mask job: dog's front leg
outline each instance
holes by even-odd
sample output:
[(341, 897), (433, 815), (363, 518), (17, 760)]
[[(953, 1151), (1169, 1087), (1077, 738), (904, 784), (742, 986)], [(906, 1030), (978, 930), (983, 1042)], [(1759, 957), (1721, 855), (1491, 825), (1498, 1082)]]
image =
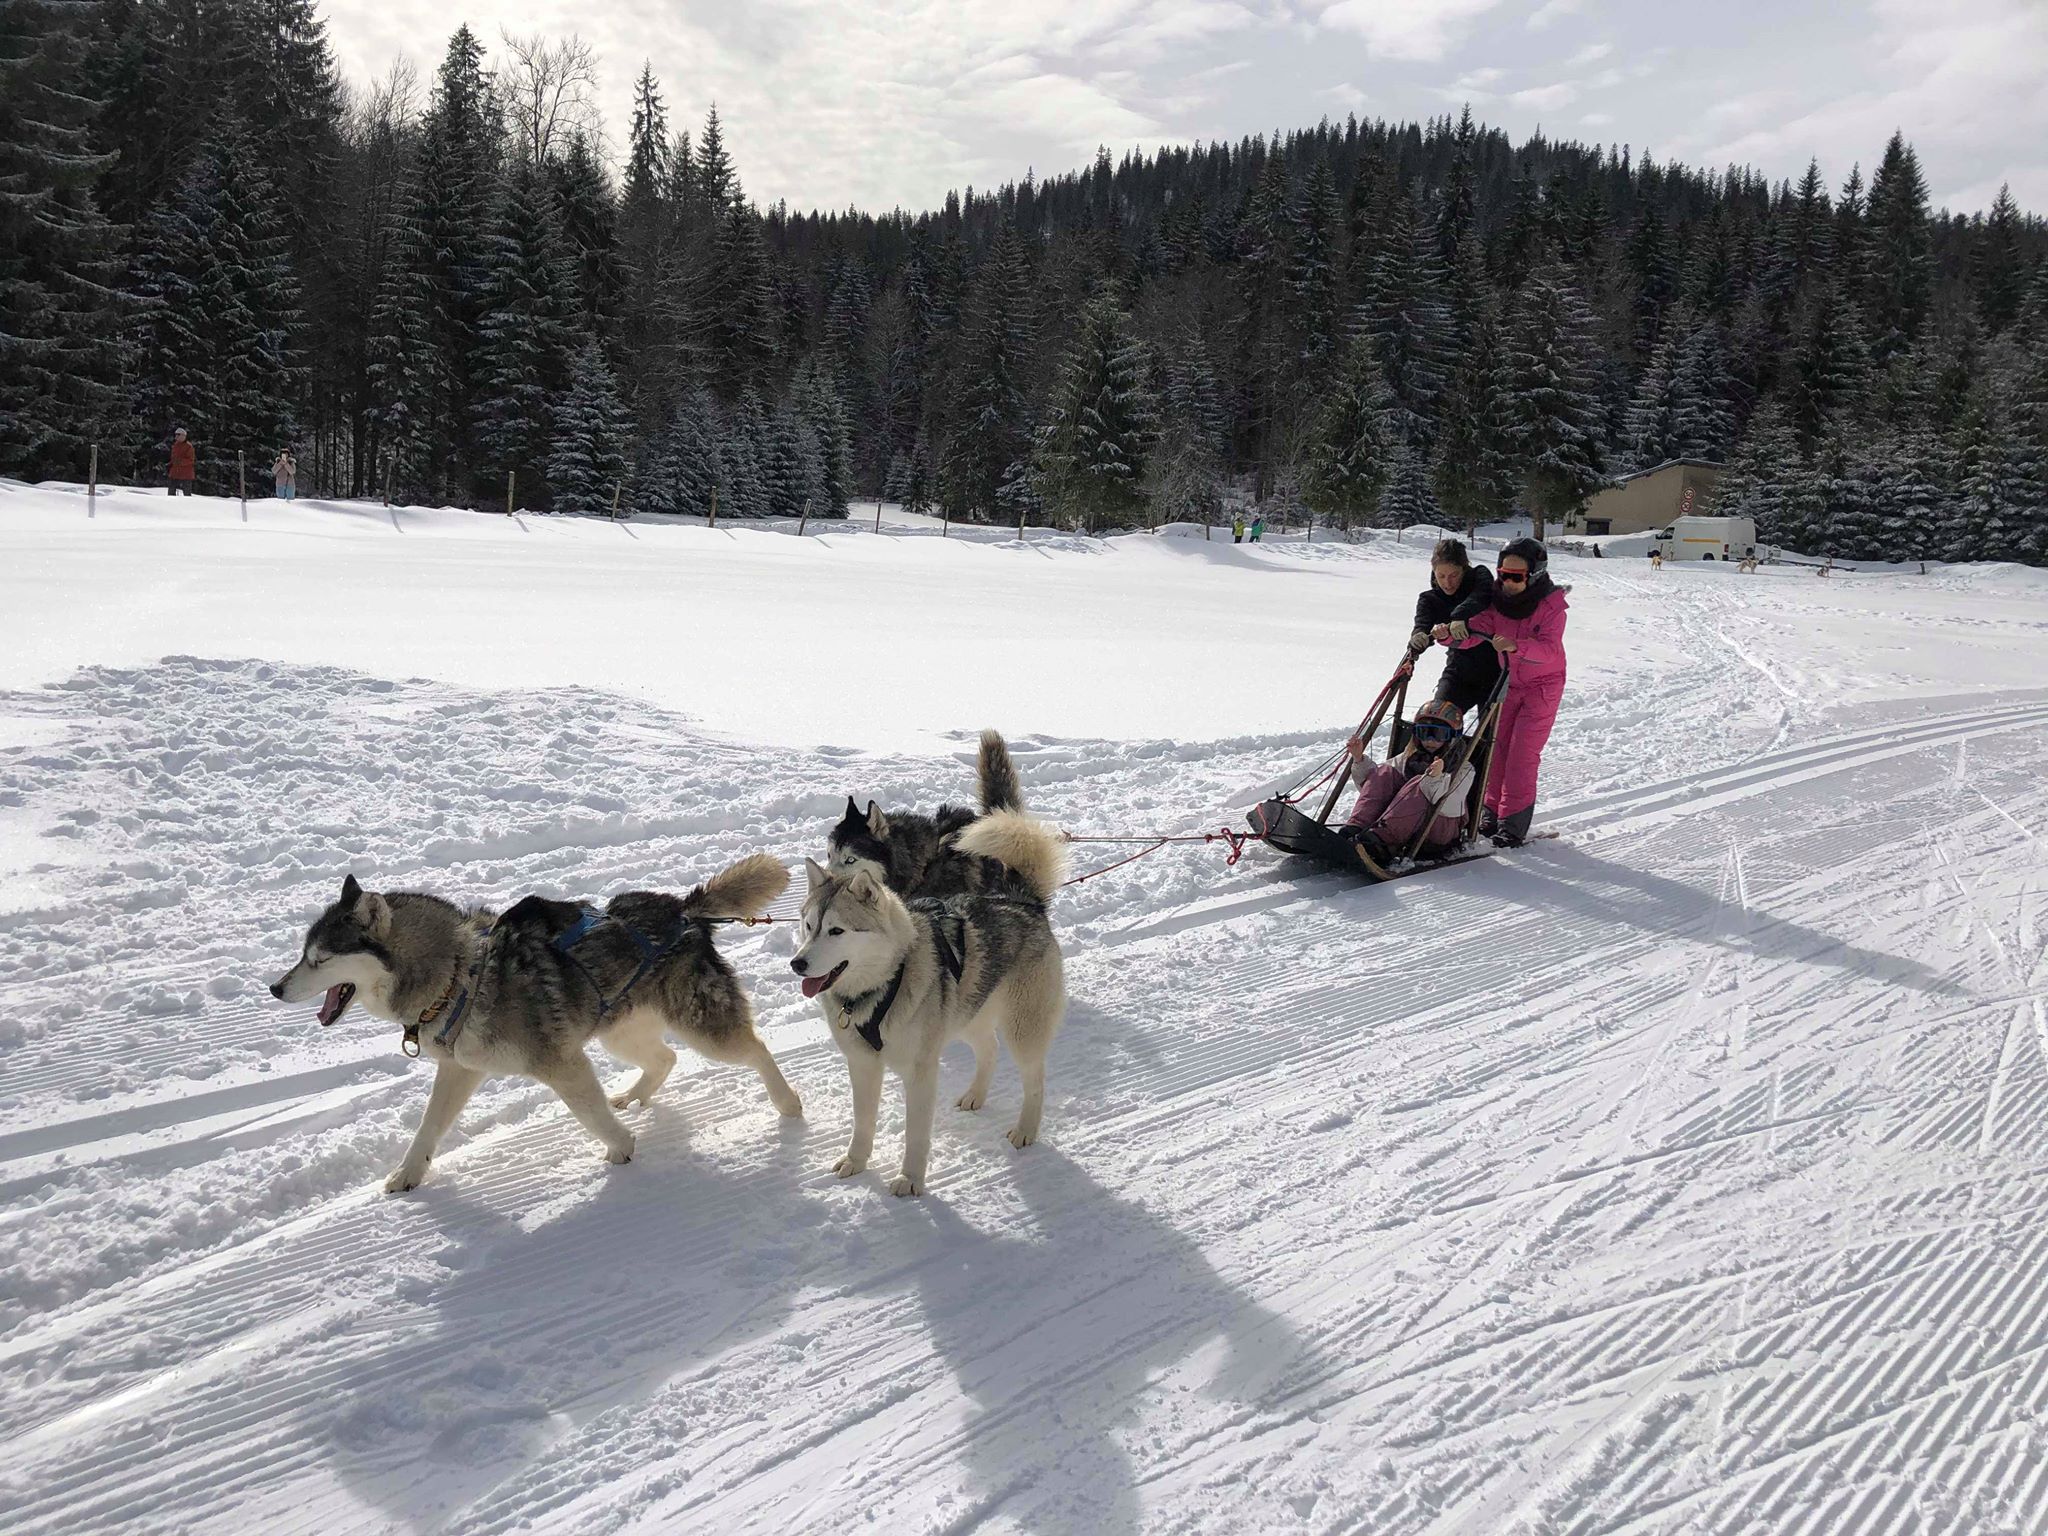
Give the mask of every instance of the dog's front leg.
[(871, 1156), (884, 1077), (884, 1067), (879, 1053), (870, 1051), (863, 1045), (858, 1047), (860, 1055), (847, 1054), (854, 1115), (853, 1133), (846, 1152), (833, 1167), (840, 1178), (858, 1174), (865, 1169)]
[(891, 1193), (900, 1196), (921, 1195), (925, 1185), (938, 1089), (939, 1063), (937, 1050), (917, 1061), (905, 1082), (906, 1145), (901, 1174), (890, 1183)]
[(385, 1191), (395, 1193), (409, 1191), (421, 1183), (440, 1141), (456, 1120), (475, 1090), (487, 1074), (451, 1061), (439, 1062), (429, 1097), (414, 1137), (401, 1165), (385, 1182)]

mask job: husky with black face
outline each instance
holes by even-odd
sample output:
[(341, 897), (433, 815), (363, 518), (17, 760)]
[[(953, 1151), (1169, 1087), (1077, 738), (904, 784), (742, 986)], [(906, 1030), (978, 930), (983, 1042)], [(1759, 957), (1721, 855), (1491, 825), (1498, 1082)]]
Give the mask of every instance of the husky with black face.
[[(759, 916), (788, 885), (788, 871), (770, 856), (745, 857), (685, 896), (633, 891), (613, 898), (603, 910), (530, 896), (503, 914), (464, 908), (423, 892), (366, 892), (352, 875), (305, 936), (301, 957), (270, 989), (285, 1003), (318, 999), (321, 1026), (335, 1024), (353, 1006), (404, 1027), (406, 1049), (435, 1061), (436, 1079), (411, 1147), (384, 1187), (394, 1193), (420, 1184), (438, 1145), (482, 1080), (497, 1073), (527, 1077), (551, 1087), (617, 1164), (630, 1160), (635, 1139), (615, 1110), (650, 1101), (675, 1064), (669, 1033), (710, 1059), (753, 1067), (782, 1115), (800, 1116), (802, 1106), (756, 1033), (747, 993), (713, 942), (713, 922)], [(624, 1092), (608, 1098), (585, 1051), (592, 1038), (641, 1074)]]
[(872, 799), (863, 811), (850, 795), (842, 818), (828, 834), (826, 868), (842, 879), (863, 868), (902, 897), (944, 897), (975, 892), (1028, 895), (1028, 887), (1001, 862), (967, 853), (959, 846), (959, 835), (982, 814), (1023, 810), (1021, 786), (1004, 737), (992, 729), (982, 731), (976, 761), (981, 812), (942, 803), (935, 812), (885, 811)]
[(1008, 1140), (1020, 1150), (1039, 1137), (1046, 1060), (1064, 1012), (1063, 960), (1045, 908), (1063, 872), (1064, 848), (1056, 832), (1019, 811), (999, 811), (975, 821), (956, 838), (961, 855), (994, 861), (1016, 879), (1016, 894), (973, 893), (905, 900), (865, 866), (843, 875), (807, 860), (808, 888), (800, 947), (791, 962), (805, 996), (816, 1000), (849, 1066), (854, 1114), (853, 1137), (834, 1170), (843, 1177), (863, 1172), (871, 1156), (885, 1068), (905, 1084), (906, 1144), (901, 1170), (888, 1187), (899, 1196), (922, 1194), (926, 1181), (941, 1055), (948, 1040), (964, 1037), (975, 1051), (975, 1074), (958, 1107), (977, 1111), (987, 1099), (1001, 1041), (1019, 1065), (1024, 1097)]

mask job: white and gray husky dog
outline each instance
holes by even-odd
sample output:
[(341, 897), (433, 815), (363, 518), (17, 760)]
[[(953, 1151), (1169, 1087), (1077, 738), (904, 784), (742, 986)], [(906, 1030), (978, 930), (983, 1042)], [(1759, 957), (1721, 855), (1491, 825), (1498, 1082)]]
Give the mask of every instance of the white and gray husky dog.
[(963, 855), (996, 861), (1017, 877), (1013, 890), (903, 899), (865, 863), (842, 875), (807, 860), (808, 888), (800, 947), (790, 962), (806, 996), (816, 999), (849, 1066), (854, 1112), (853, 1137), (834, 1170), (843, 1177), (864, 1171), (871, 1155), (885, 1067), (905, 1083), (906, 1143), (901, 1172), (888, 1187), (897, 1195), (919, 1195), (925, 1187), (942, 1051), (949, 1039), (966, 1038), (976, 1053), (975, 1075), (958, 1106), (975, 1111), (987, 1100), (1000, 1038), (1018, 1064), (1023, 1081), (1023, 1105), (1008, 1139), (1021, 1150), (1039, 1136), (1046, 1058), (1065, 1010), (1063, 961), (1045, 909), (1065, 867), (1063, 845), (1055, 831), (1020, 811), (1002, 810), (980, 818), (956, 835)]
[(1024, 809), (1018, 775), (1004, 738), (993, 729), (981, 732), (976, 760), (980, 812), (943, 803), (934, 812), (886, 811), (870, 799), (864, 812), (850, 795), (842, 818), (828, 833), (826, 867), (841, 879), (863, 866), (903, 897), (923, 896), (944, 897), (976, 891), (1024, 895), (1026, 888), (1015, 874), (996, 861), (961, 851), (958, 836), (981, 816), (997, 811)]
[[(624, 892), (602, 910), (530, 896), (499, 916), (418, 892), (373, 893), (348, 875), (339, 897), (309, 928), (299, 960), (270, 990), (286, 1003), (320, 998), (319, 1023), (331, 1026), (357, 1001), (372, 1015), (403, 1025), (406, 1050), (433, 1058), (438, 1072), (410, 1149), (384, 1187), (396, 1193), (419, 1185), (439, 1143), (480, 1083), (493, 1073), (526, 1076), (553, 1089), (617, 1164), (630, 1160), (635, 1138), (613, 1110), (650, 1101), (677, 1061), (663, 1036), (670, 1032), (706, 1058), (753, 1067), (782, 1115), (801, 1115), (801, 1104), (757, 1034), (745, 989), (713, 943), (713, 922), (758, 916), (788, 886), (788, 871), (772, 857), (756, 853), (733, 864), (683, 897), (657, 892)], [(641, 1076), (609, 1101), (584, 1048), (592, 1037)]]

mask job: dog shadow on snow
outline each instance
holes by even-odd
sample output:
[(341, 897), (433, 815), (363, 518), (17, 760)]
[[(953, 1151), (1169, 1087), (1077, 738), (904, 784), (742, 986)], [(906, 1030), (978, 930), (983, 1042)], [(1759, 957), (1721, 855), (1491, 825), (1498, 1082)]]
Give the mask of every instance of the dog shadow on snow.
[[(903, 1208), (903, 1228), (919, 1242), (910, 1280), (932, 1344), (974, 1406), (959, 1433), (972, 1524), (998, 1515), (1023, 1530), (1063, 1536), (1123, 1536), (1143, 1528), (1140, 1467), (1128, 1447), (1143, 1441), (1171, 1460), (1175, 1441), (1190, 1443), (1247, 1417), (1251, 1408), (1320, 1370), (1316, 1355), (1287, 1322), (1224, 1279), (1190, 1238), (1142, 1204), (1113, 1194), (1054, 1146), (1038, 1145), (1011, 1160), (1004, 1174), (1022, 1208), (971, 1221), (943, 1197)], [(1234, 1481), (1230, 1498), (1242, 1502), (1252, 1490)]]
[[(740, 1466), (781, 1376), (725, 1379), (705, 1363), (777, 1333), (818, 1286), (913, 1304), (932, 1351), (974, 1406), (934, 1468), (897, 1492), (920, 1500), (941, 1487), (1030, 1531), (1116, 1536), (1140, 1530), (1139, 1467), (1125, 1446), (1146, 1429), (1168, 1434), (1195, 1412), (1232, 1424), (1315, 1361), (1288, 1326), (1220, 1276), (1194, 1242), (1159, 1215), (1110, 1191), (1047, 1142), (1013, 1153), (986, 1115), (939, 1133), (940, 1183), (920, 1201), (894, 1201), (881, 1187), (900, 1145), (900, 1121), (886, 1115), (874, 1171), (833, 1191), (874, 1203), (854, 1206), (801, 1186), (828, 1165), (847, 1127), (844, 1088), (825, 1092), (814, 1075), (807, 1122), (765, 1122), (763, 1139), (699, 1154), (690, 1144), (690, 1110), (666, 1105), (635, 1121), (641, 1153), (625, 1168), (590, 1170), (597, 1187), (581, 1185), (574, 1162), (590, 1150), (565, 1120), (533, 1128), (564, 1147), (524, 1145), (495, 1168), (483, 1146), (436, 1172), (400, 1213), (421, 1257), (394, 1280), (391, 1310), (368, 1315), (318, 1357), (323, 1390), (304, 1412), (303, 1432), (350, 1491), (390, 1529), (494, 1528), (545, 1519), (566, 1498), (633, 1484), (655, 1462)], [(382, 1279), (373, 1271), (345, 1277), (356, 1293)], [(952, 1410), (942, 1406), (928, 1421), (942, 1435)], [(314, 1371), (313, 1359), (275, 1367)]]

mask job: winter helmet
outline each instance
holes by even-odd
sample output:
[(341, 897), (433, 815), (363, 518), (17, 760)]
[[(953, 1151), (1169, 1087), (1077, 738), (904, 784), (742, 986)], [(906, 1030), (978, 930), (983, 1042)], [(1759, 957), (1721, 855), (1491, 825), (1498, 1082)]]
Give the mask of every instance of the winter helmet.
[(1506, 544), (1500, 551), (1498, 558), (1503, 559), (1509, 556), (1517, 557), (1525, 562), (1532, 578), (1543, 574), (1547, 569), (1548, 558), (1545, 546), (1533, 538), (1523, 537)]
[(1419, 707), (1415, 715), (1413, 725), (1418, 729), (1426, 725), (1435, 725), (1447, 730), (1454, 735), (1462, 731), (1462, 712), (1458, 706), (1446, 700), (1433, 700)]

